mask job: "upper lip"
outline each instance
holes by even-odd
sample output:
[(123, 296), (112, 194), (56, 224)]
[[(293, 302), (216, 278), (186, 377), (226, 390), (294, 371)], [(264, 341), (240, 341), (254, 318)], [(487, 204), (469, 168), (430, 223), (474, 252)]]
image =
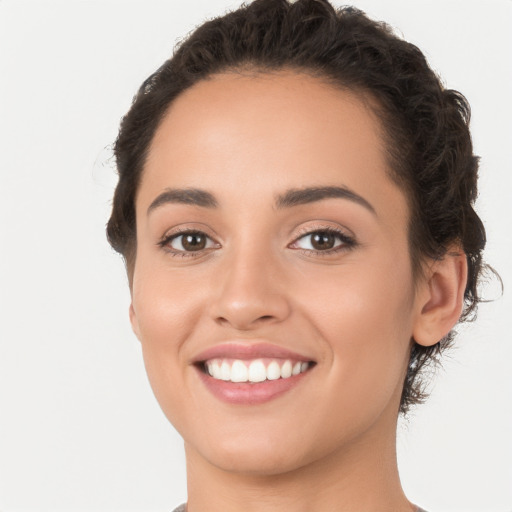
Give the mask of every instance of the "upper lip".
[(314, 360), (312, 358), (286, 348), (266, 342), (249, 343), (245, 342), (233, 341), (223, 343), (207, 349), (203, 351), (193, 358), (193, 363), (198, 363), (213, 359), (220, 359), (224, 358), (246, 360), (265, 358), (291, 359), (306, 362)]

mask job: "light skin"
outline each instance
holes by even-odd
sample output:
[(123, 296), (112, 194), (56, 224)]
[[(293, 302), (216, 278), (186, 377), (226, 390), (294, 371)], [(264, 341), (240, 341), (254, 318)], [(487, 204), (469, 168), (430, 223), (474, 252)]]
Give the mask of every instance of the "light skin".
[[(409, 211), (405, 195), (390, 178), (380, 126), (367, 101), (351, 92), (340, 90), (313, 77), (284, 71), (272, 74), (221, 74), (195, 85), (175, 100), (154, 136), (136, 198), (137, 248), (132, 285), (131, 324), (142, 345), (144, 359), (151, 385), (165, 414), (184, 438), (187, 462), (189, 512), (276, 511), (415, 511), (401, 489), (395, 450), (396, 421), (412, 340), (431, 346), (448, 333), (460, 316), (466, 271), (465, 256), (459, 252), (435, 262), (425, 261), (424, 276), (413, 279), (408, 243)], [(218, 399), (204, 384), (195, 363), (200, 352), (233, 340), (250, 345), (261, 341), (299, 353), (315, 363), (296, 386), (274, 399), (258, 404), (231, 404)], [(204, 233), (205, 248), (192, 251), (179, 233), (185, 230)], [(312, 233), (326, 237), (327, 245), (315, 246)], [(294, 191), (308, 189), (300, 200)]]

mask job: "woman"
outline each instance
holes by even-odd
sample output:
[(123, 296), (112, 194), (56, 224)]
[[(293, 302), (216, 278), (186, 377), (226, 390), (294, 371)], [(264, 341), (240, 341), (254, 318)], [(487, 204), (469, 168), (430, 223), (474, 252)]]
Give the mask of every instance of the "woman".
[(325, 0), (260, 0), (201, 26), (179, 48), (173, 57), (144, 82), (121, 126), (115, 148), (119, 177), (107, 236), (126, 261), (132, 296), (129, 319), (141, 344), (151, 386), (165, 414), (184, 438), (188, 470), (188, 511), (421, 511), (404, 496), (398, 475), (395, 440), (397, 416), (425, 398), (419, 371), (452, 341), (452, 327), (475, 311), (486, 234), (475, 210), (477, 159), (473, 154), (468, 126), (469, 108), (462, 94), (444, 89), (418, 49), (352, 8), (336, 10)]

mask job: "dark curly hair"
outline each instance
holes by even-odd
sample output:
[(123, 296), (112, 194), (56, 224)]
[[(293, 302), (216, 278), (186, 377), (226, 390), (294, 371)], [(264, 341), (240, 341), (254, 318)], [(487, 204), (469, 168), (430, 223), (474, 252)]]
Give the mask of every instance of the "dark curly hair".
[[(162, 119), (173, 100), (190, 86), (217, 73), (253, 71), (262, 73), (283, 70), (294, 70), (312, 75), (343, 89), (351, 90), (373, 99), (374, 110), (381, 122), (392, 178), (402, 189), (408, 198), (410, 210), (409, 241), (413, 272), (417, 275), (425, 258), (441, 259), (455, 242), (467, 255), (468, 271), (464, 310), (460, 320), (469, 320), (474, 314), (479, 300), (477, 284), (483, 268), (482, 251), (485, 245), (485, 229), (473, 206), (477, 193), (478, 158), (474, 156), (469, 128), (470, 109), (466, 100), (459, 92), (444, 88), (418, 48), (396, 36), (387, 24), (369, 19), (363, 12), (351, 7), (335, 8), (326, 0), (300, 0), (291, 4), (286, 0), (256, 0), (232, 12), (204, 23), (180, 44), (172, 56), (142, 84), (129, 111), (123, 119), (114, 148), (119, 177), (107, 230), (108, 239), (113, 248), (124, 256), (130, 279), (133, 273), (136, 249), (135, 197), (151, 141)], [(400, 411), (405, 414), (411, 405), (425, 400), (426, 394), (420, 371), (431, 362), (452, 342), (452, 332), (434, 346), (425, 347), (413, 342), (409, 366), (402, 393)]]

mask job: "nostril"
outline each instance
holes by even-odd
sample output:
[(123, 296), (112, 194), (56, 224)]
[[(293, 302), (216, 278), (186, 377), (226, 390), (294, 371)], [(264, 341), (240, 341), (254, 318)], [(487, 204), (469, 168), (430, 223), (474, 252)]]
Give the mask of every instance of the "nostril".
[(217, 317), (216, 322), (221, 325), (231, 325), (238, 329), (242, 330), (251, 329), (258, 325), (262, 322), (268, 322), (276, 319), (276, 317), (272, 315), (263, 315), (251, 320), (242, 319), (238, 318), (234, 318), (230, 319), (222, 316)]

